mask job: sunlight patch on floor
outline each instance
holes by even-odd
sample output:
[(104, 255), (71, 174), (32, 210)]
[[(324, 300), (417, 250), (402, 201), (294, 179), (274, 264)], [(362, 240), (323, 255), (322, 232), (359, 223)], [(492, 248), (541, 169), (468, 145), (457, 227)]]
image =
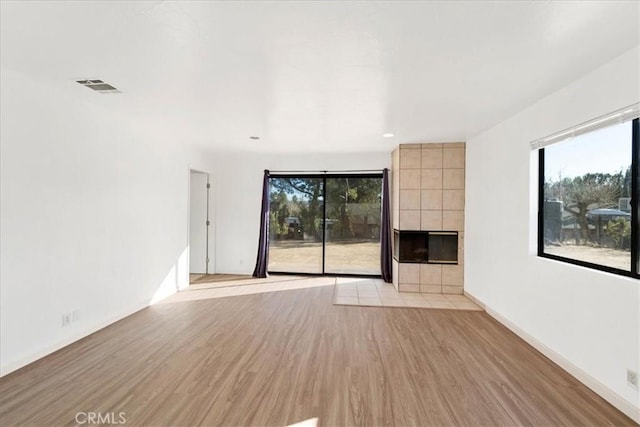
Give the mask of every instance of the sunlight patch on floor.
[(318, 418), (311, 418), (300, 422), (288, 425), (287, 427), (316, 427), (318, 423)]
[(337, 280), (332, 277), (309, 277), (294, 279), (290, 279), (288, 275), (283, 279), (278, 280), (276, 277), (272, 276), (266, 279), (251, 279), (249, 283), (238, 285), (238, 281), (227, 282), (230, 286), (199, 289), (189, 289), (176, 293), (161, 301), (156, 304), (167, 304), (183, 302), (237, 296), (309, 288), (324, 286), (334, 286)]

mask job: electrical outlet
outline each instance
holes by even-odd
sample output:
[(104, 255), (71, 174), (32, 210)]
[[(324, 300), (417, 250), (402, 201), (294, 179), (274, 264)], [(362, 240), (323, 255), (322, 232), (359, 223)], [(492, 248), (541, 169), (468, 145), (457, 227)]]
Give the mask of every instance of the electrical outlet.
[(627, 384), (631, 387), (636, 390), (638, 390), (639, 382), (639, 376), (638, 372), (628, 369), (627, 370)]
[(80, 320), (79, 315), (79, 310), (73, 310), (71, 314), (71, 322), (74, 323), (78, 322)]
[(68, 313), (66, 313), (62, 315), (62, 326), (64, 327), (68, 326), (71, 322), (71, 315)]

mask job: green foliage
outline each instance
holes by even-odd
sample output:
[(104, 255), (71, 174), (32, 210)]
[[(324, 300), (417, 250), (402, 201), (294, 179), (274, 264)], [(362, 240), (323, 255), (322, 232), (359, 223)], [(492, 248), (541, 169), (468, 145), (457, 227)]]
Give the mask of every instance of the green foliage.
[(628, 219), (622, 218), (618, 218), (608, 221), (605, 232), (615, 243), (617, 248), (622, 249), (625, 241), (629, 239), (631, 234), (631, 223)]
[(580, 232), (575, 235), (576, 244), (580, 244), (581, 237), (585, 242), (590, 240), (587, 217), (587, 212), (592, 209), (607, 207), (617, 207), (618, 198), (625, 193), (625, 174), (621, 171), (615, 174), (603, 173), (589, 173), (582, 176), (571, 178), (565, 178), (559, 177), (558, 181), (546, 181), (544, 187), (545, 199), (558, 199), (562, 201), (564, 210), (574, 216), (580, 227)]
[[(377, 178), (360, 178), (356, 177), (342, 178), (326, 178), (327, 188), (322, 188), (324, 181), (320, 178), (311, 178), (298, 177), (294, 178), (274, 178), (270, 180), (271, 189), (270, 193), (272, 220), (271, 233), (280, 236), (285, 236), (288, 231), (286, 217), (295, 217), (299, 219), (301, 230), (304, 235), (320, 242), (322, 230), (323, 203), (326, 203), (326, 213), (329, 220), (330, 231), (332, 238), (349, 238), (355, 236), (369, 225), (374, 224), (379, 224), (381, 189), (381, 180)], [(358, 222), (360, 227), (357, 231), (353, 223), (354, 219)]]
[(270, 229), (270, 233), (277, 238), (280, 238), (288, 233), (288, 228), (284, 221), (280, 221), (278, 217), (278, 213), (271, 210), (270, 215), (270, 221), (269, 225)]

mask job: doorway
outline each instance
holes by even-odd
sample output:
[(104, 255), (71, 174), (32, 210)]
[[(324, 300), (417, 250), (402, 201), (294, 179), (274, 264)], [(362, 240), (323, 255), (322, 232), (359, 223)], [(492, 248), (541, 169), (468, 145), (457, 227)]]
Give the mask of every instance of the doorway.
[(211, 226), (209, 205), (210, 199), (210, 189), (209, 174), (194, 170), (190, 170), (189, 226), (189, 271), (190, 275), (205, 275), (213, 272), (211, 266), (210, 239), (210, 224)]

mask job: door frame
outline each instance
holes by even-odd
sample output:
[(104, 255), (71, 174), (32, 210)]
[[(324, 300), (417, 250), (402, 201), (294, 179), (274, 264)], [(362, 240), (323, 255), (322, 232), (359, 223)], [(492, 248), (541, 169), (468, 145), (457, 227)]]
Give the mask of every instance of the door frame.
[[(322, 240), (322, 272), (318, 273), (309, 273), (303, 272), (299, 273), (293, 272), (286, 272), (267, 270), (268, 273), (287, 275), (312, 276), (347, 277), (370, 277), (379, 278), (383, 276), (380, 274), (365, 274), (343, 273), (327, 273), (325, 268), (326, 248), (326, 184), (327, 178), (380, 178), (382, 187), (383, 173), (361, 173), (357, 172), (351, 173), (333, 173), (328, 171), (323, 173), (275, 173), (269, 175), (269, 180), (272, 178), (311, 178), (323, 180), (323, 202), (322, 213), (323, 217)], [(270, 195), (270, 187), (269, 189), (269, 197)]]
[(207, 225), (205, 254), (206, 258), (205, 267), (205, 274), (215, 274), (215, 255), (214, 226), (214, 222), (212, 218), (213, 210), (213, 195), (212, 174), (197, 168), (192, 167), (188, 167), (187, 174), (187, 213), (186, 217), (187, 227), (187, 247), (189, 248), (186, 262), (187, 264), (188, 275), (190, 275), (191, 245), (191, 173), (205, 174), (207, 183), (207, 203), (206, 201), (208, 227)]

